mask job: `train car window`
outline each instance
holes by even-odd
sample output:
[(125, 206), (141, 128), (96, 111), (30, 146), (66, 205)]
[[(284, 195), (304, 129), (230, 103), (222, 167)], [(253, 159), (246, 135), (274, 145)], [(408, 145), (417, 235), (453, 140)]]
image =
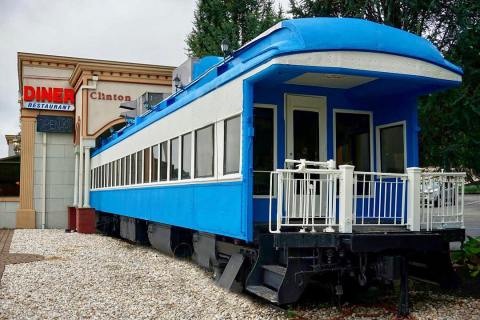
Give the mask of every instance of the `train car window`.
[(172, 139), (170, 143), (170, 180), (178, 180), (179, 176), (178, 174), (179, 164), (179, 137)]
[(122, 170), (121, 159), (118, 159), (117, 162), (117, 184), (115, 185), (120, 186), (121, 186), (121, 176)]
[(160, 181), (166, 181), (167, 179), (168, 159), (168, 155), (167, 157), (168, 151), (168, 144), (166, 140), (165, 142), (161, 143), (160, 146)]
[(108, 186), (111, 187), (113, 186), (113, 162), (111, 162), (107, 165), (109, 165), (109, 179)]
[(104, 180), (105, 182), (104, 173), (104, 166), (103, 164), (100, 168), (101, 175), (100, 188), (103, 188), (104, 186)]
[(212, 177), (214, 174), (214, 128), (213, 124), (195, 131), (195, 177)]
[(354, 113), (348, 113), (338, 112), (335, 113), (336, 139), (336, 161), (338, 165), (347, 164), (355, 165), (355, 170), (362, 171), (371, 171), (370, 162), (371, 164), (370, 152), (364, 152), (370, 150), (370, 114)]
[(382, 172), (405, 173), (405, 152), (404, 147), (405, 143), (404, 138), (404, 124), (390, 126), (379, 129), (380, 166)]
[(238, 116), (233, 118), (225, 120), (224, 123), (224, 174), (230, 174), (239, 172), (240, 153), (240, 116)]
[(190, 179), (191, 177), (191, 149), (192, 135), (193, 134), (189, 133), (182, 136), (182, 152), (181, 156), (182, 162), (182, 170), (181, 179)]
[(143, 182), (145, 183), (149, 183), (150, 181), (150, 148), (146, 148), (145, 150), (144, 148), (144, 153), (143, 157), (144, 161), (143, 170)]
[(157, 182), (158, 180), (158, 175), (159, 155), (159, 146), (157, 145), (155, 145), (150, 148), (152, 148), (151, 155), (151, 182)]
[(115, 163), (115, 185), (117, 188), (120, 184), (120, 160), (116, 160)]
[(274, 110), (270, 108), (258, 108), (254, 108), (254, 129), (255, 133), (254, 137), (253, 156), (253, 164), (254, 184), (253, 189), (254, 195), (269, 195), (270, 179), (270, 173), (274, 168)]
[(125, 157), (124, 157), (122, 158), (121, 158), (120, 162), (121, 172), (120, 174), (121, 178), (120, 183), (123, 187), (125, 184)]
[(131, 153), (130, 159), (131, 157), (131, 177), (130, 184), (136, 184), (136, 153), (132, 154)]
[(137, 154), (136, 158), (137, 168), (137, 178), (136, 183), (138, 184), (142, 184), (143, 182), (142, 168), (143, 166), (143, 151), (138, 151)]
[(125, 159), (125, 185), (129, 185), (130, 183), (130, 156), (127, 156)]

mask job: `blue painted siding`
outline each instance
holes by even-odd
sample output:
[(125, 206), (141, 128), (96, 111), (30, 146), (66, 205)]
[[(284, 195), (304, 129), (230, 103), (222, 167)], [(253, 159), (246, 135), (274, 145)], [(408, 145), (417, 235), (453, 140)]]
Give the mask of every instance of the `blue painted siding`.
[(248, 240), (246, 229), (246, 221), (242, 221), (242, 181), (230, 182), (177, 185), (105, 190), (91, 192), (91, 204), (96, 210), (178, 226)]

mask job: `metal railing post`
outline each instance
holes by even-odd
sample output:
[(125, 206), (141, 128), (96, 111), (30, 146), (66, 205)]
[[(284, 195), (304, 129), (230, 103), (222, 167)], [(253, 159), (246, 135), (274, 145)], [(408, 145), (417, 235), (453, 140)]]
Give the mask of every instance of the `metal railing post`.
[(280, 233), (281, 231), (282, 220), (283, 214), (283, 203), (284, 201), (283, 196), (284, 198), (283, 189), (283, 174), (279, 172), (278, 177), (277, 198), (277, 208), (276, 225), (276, 229), (275, 233)]
[(340, 165), (339, 169), (341, 173), (340, 185), (339, 204), (339, 232), (344, 233), (352, 233), (353, 205), (353, 178), (354, 166), (350, 165)]
[(407, 202), (408, 200), (407, 209), (407, 228), (411, 231), (420, 231), (421, 225), (420, 221), (421, 209), (420, 185), (421, 181), (421, 169), (417, 167), (413, 167), (411, 168), (407, 168), (408, 182), (408, 191)]

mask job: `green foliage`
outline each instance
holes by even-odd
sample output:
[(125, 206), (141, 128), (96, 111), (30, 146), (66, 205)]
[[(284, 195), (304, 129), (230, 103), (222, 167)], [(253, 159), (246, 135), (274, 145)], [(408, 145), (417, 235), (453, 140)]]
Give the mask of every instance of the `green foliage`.
[(193, 22), (194, 26), (192, 31), (188, 36), (186, 40), (188, 55), (200, 57), (207, 55), (223, 55), (220, 49), (221, 42), (225, 39), (229, 41), (231, 51), (237, 49), (244, 44), (254, 38), (259, 34), (283, 19), (283, 13), (281, 8), (276, 12), (273, 0), (198, 0)]
[(468, 267), (469, 273), (472, 278), (476, 278), (480, 276), (480, 237), (475, 238), (471, 237), (468, 237), (468, 240), (465, 242), (462, 250), (453, 252), (452, 255), (452, 259), (454, 263), (464, 265)]
[(437, 166), (446, 169), (457, 168), (463, 170), (470, 169), (472, 174), (480, 174), (480, 25), (480, 0), (401, 0), (395, 1), (373, 0), (290, 0), (292, 17), (330, 16), (335, 17), (352, 17), (363, 18), (395, 27), (426, 37), (452, 62), (463, 67), (465, 73), (462, 86), (456, 89), (423, 97), (419, 104), (421, 163), (425, 166)]

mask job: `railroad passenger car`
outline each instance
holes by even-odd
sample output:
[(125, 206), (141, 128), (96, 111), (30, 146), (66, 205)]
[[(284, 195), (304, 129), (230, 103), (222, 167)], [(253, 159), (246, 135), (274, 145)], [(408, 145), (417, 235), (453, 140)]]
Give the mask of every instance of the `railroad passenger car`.
[(419, 168), (417, 97), (460, 85), (463, 71), (445, 59), (428, 40), (400, 30), (360, 19), (308, 18), (280, 22), (224, 59), (206, 58), (198, 64), (205, 70), (191, 82), (117, 132), (92, 153), (91, 205), (97, 210), (99, 229), (133, 240), (147, 240), (163, 252), (192, 256), (200, 265), (214, 269), (221, 286), (246, 290), (280, 305), (298, 300), (308, 283), (317, 279), (329, 279), (338, 296), (348, 282), (366, 287), (375, 280), (393, 281), (400, 275), (402, 282), (401, 313), (408, 313), (406, 282), (407, 269), (415, 276), (444, 284), (451, 282), (451, 268), (448, 252), (449, 241), (463, 241), (463, 173), (428, 173)]

